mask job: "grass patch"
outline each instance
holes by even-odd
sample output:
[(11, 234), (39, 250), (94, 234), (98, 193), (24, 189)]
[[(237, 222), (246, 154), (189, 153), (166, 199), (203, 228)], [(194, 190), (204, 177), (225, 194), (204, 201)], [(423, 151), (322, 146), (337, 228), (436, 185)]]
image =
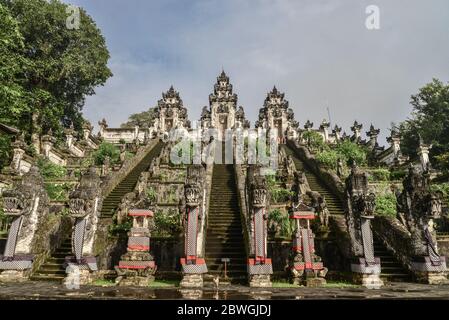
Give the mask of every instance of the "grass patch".
[(323, 287), (328, 288), (356, 288), (361, 286), (354, 284), (346, 282), (329, 282)]
[(110, 280), (103, 280), (99, 279), (101, 280), (95, 280), (93, 283), (94, 286), (114, 286), (116, 285), (114, 281)]
[(284, 282), (276, 281), (277, 282), (272, 282), (272, 287), (275, 288), (298, 288), (299, 286), (288, 282)]
[(149, 284), (149, 287), (154, 288), (161, 288), (176, 287), (179, 285), (179, 281), (173, 280), (156, 280)]

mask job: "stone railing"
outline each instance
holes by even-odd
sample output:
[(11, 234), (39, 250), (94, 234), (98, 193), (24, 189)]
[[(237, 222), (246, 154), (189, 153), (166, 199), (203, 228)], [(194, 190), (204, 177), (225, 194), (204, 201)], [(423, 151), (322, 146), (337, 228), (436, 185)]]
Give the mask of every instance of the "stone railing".
[(299, 143), (290, 140), (286, 143), (294, 150), (296, 155), (302, 160), (313, 173), (317, 175), (320, 180), (343, 202), (345, 201), (345, 189), (344, 184), (337, 175), (333, 172), (322, 167), (315, 158), (309, 151), (305, 146), (299, 145)]
[(410, 261), (412, 249), (412, 241), (410, 233), (406, 229), (395, 217), (391, 217), (379, 215), (378, 214), (372, 222), (373, 232), (378, 236), (387, 247), (387, 248), (393, 252), (395, 257), (400, 261), (402, 265), (407, 267), (409, 270), (411, 267), (411, 261)]
[(248, 199), (246, 192), (246, 165), (235, 165), (235, 172), (237, 187), (238, 195), (238, 199), (240, 207), (242, 224), (243, 233), (245, 241), (245, 246), (247, 254), (249, 254), (250, 250), (251, 241), (250, 236), (250, 230), (248, 230), (249, 213)]
[(159, 141), (159, 139), (154, 139), (147, 145), (140, 147), (135, 156), (129, 159), (125, 160), (120, 170), (116, 172), (111, 172), (102, 186), (102, 194), (105, 198), (125, 177), (129, 175), (129, 174), (148, 154), (157, 144)]

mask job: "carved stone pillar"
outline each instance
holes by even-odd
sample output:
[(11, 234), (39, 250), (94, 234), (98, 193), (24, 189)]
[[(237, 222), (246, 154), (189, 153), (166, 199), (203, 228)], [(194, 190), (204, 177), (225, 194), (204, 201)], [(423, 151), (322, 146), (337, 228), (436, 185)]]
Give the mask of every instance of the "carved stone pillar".
[(334, 133), (335, 138), (335, 142), (339, 142), (341, 139), (341, 134), (342, 128), (337, 125), (335, 125), (334, 129), (332, 131), (333, 135)]
[(432, 145), (427, 144), (426, 145), (420, 137), (420, 144), (417, 150), (418, 156), (419, 154), (421, 164), (423, 171), (426, 171), (430, 169), (430, 165), (429, 152), (432, 147)]
[(361, 130), (363, 126), (362, 124), (359, 124), (356, 120), (351, 128), (352, 133), (353, 131), (353, 135), (351, 138), (353, 141), (358, 143), (361, 139)]
[(267, 184), (264, 176), (260, 172), (261, 169), (258, 165), (249, 167), (247, 175), (248, 179), (247, 188), (249, 188), (249, 210), (251, 221), (251, 233), (252, 239), (251, 243), (252, 247), (250, 251), (250, 256), (248, 260), (248, 271), (249, 283), (251, 287), (272, 287), (271, 276), (273, 272), (271, 259), (267, 255), (267, 222), (268, 214), (267, 209), (269, 208), (268, 201), (268, 195)]
[(346, 221), (351, 242), (351, 249), (353, 257), (351, 264), (351, 269), (355, 276), (355, 280), (368, 288), (380, 288), (383, 284), (380, 278), (381, 269), (380, 258), (374, 256), (373, 236), (371, 228), (371, 221), (374, 217), (375, 201), (375, 194), (367, 194), (368, 190), (368, 179), (367, 174), (359, 169), (354, 163), (350, 174), (346, 181), (346, 196), (347, 206), (345, 214), (346, 216)]
[(327, 143), (329, 140), (329, 135), (328, 128), (330, 127), (330, 123), (328, 121), (324, 120), (323, 120), (319, 127), (320, 131), (322, 134), (325, 142)]
[(447, 283), (447, 271), (446, 260), (444, 256), (440, 256), (437, 244), (433, 219), (440, 217), (442, 212), (442, 193), (431, 191), (429, 187), (429, 177), (427, 173), (420, 173), (411, 166), (408, 174), (403, 182), (404, 188), (402, 193), (397, 195), (397, 209), (400, 220), (410, 233), (412, 242), (410, 255), (411, 267), (413, 273), (417, 281), (432, 284), (436, 284)]
[(51, 129), (46, 136), (45, 134), (42, 138), (42, 149), (43, 155), (47, 158), (49, 158), (50, 154), (50, 152), (52, 149), (56, 140), (53, 136), (52, 133)]
[(154, 279), (154, 275), (157, 268), (155, 264), (153, 256), (150, 253), (150, 231), (154, 214), (152, 210), (140, 209), (129, 210), (128, 215), (133, 218), (133, 225), (128, 235), (128, 241), (127, 252), (122, 256), (118, 266), (115, 267), (118, 277), (115, 282), (121, 286), (131, 285), (129, 286), (148, 286)]
[(367, 132), (366, 133), (367, 135), (370, 139), (368, 143), (368, 145), (371, 150), (376, 148), (378, 145), (377, 139), (380, 132), (380, 130), (379, 129), (375, 129), (373, 125), (371, 123), (370, 130)]
[[(74, 280), (73, 278), (79, 271), (81, 278), (77, 280), (79, 284), (86, 284), (92, 281), (90, 273), (98, 270), (96, 257), (94, 255), (94, 244), (100, 212), (102, 207), (101, 182), (100, 178), (97, 174), (95, 168), (91, 167), (88, 172), (83, 175), (77, 188), (69, 195), (69, 215), (75, 219), (72, 237), (72, 250), (73, 256), (69, 256), (65, 258), (66, 271), (67, 275), (64, 282), (71, 284)], [(77, 271), (74, 275), (72, 271)]]
[(203, 220), (204, 218), (203, 206), (204, 180), (205, 171), (203, 165), (193, 165), (188, 167), (187, 176), (187, 181), (185, 187), (185, 239), (184, 256), (181, 260), (183, 275), (183, 279), (180, 283), (181, 287), (203, 287), (203, 274), (208, 272), (204, 256), (204, 249), (202, 245), (203, 239), (200, 238), (201, 231), (204, 226)]
[(26, 280), (33, 263), (36, 252), (33, 251), (33, 245), (39, 222), (43, 219), (48, 212), (48, 197), (44, 187), (44, 182), (37, 168), (33, 166), (29, 172), (23, 176), (22, 181), (17, 183), (13, 189), (5, 191), (3, 195), (4, 214), (13, 218), (8, 237), (4, 253), (0, 257), (0, 281), (17, 281)]
[(326, 284), (326, 280), (324, 279), (327, 273), (327, 268), (324, 267), (320, 257), (315, 254), (314, 237), (315, 237), (310, 227), (310, 220), (315, 219), (315, 214), (312, 208), (308, 207), (302, 203), (292, 206), (290, 217), (295, 222), (296, 230), (292, 237), (292, 253), (290, 257), (290, 270), (293, 283), (299, 285), (304, 284), (311, 287), (317, 287)]

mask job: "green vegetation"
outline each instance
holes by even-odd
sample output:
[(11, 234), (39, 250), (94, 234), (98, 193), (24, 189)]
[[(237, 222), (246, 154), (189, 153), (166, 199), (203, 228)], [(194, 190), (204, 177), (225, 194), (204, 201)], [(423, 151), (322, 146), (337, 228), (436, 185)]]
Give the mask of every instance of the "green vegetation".
[(48, 159), (44, 158), (39, 158), (37, 162), (37, 167), (38, 165), (41, 174), (45, 180), (54, 179), (61, 179), (65, 178), (67, 174), (67, 169), (63, 166), (57, 165), (49, 161)]
[(132, 224), (132, 220), (128, 217), (127, 216), (127, 220), (124, 222), (120, 224), (111, 224), (109, 227), (109, 232), (111, 235), (115, 235), (124, 234), (131, 230)]
[(133, 127), (137, 126), (142, 127), (149, 125), (152, 125), (154, 121), (157, 116), (157, 111), (158, 113), (157, 107), (153, 107), (146, 111), (139, 113), (133, 114), (129, 117), (127, 122), (122, 124), (121, 127), (125, 128), (128, 127)]
[(390, 172), (390, 180), (392, 181), (399, 180), (403, 180), (406, 175), (407, 175), (407, 171), (405, 170), (394, 170)]
[(99, 279), (93, 282), (92, 285), (97, 286), (108, 287), (112, 286), (116, 286), (115, 282), (111, 280), (107, 280)]
[(95, 165), (100, 165), (104, 164), (106, 157), (109, 157), (110, 161), (111, 164), (115, 164), (119, 162), (120, 160), (120, 149), (115, 145), (110, 143), (104, 142), (99, 146), (99, 147), (97, 151), (96, 151), (93, 156)]
[(49, 183), (45, 183), (45, 188), (47, 192), (50, 199), (51, 200), (60, 202), (68, 200), (69, 192), (73, 189), (73, 185), (65, 183), (59, 184)]
[(149, 201), (153, 203), (157, 201), (157, 193), (154, 187), (151, 187), (147, 188), (146, 194)]
[(430, 187), (432, 191), (438, 191), (442, 193), (444, 201), (445, 201), (446, 205), (448, 205), (449, 207), (449, 183), (441, 183), (437, 184), (432, 184)]
[[(83, 120), (81, 112), (86, 96), (94, 94), (95, 87), (103, 85), (112, 74), (107, 65), (109, 54), (103, 37), (91, 17), (81, 8), (80, 13), (80, 27), (76, 29), (66, 28), (68, 5), (60, 1), (52, 0), (0, 0), (0, 92), (0, 122), (16, 127), (24, 132), (26, 141), (34, 144), (38, 143), (40, 135), (52, 130), (56, 138), (61, 141), (64, 129), (73, 123), (76, 131), (81, 131)], [(9, 146), (2, 142), (0, 144), (2, 159), (4, 154), (10, 154)]]
[(338, 159), (341, 159), (346, 166), (348, 166), (354, 161), (359, 165), (365, 165), (367, 162), (367, 150), (355, 143), (348, 140), (339, 143), (335, 146), (331, 147), (327, 145), (320, 147), (321, 150), (317, 152), (315, 156), (316, 160), (324, 166), (330, 169), (336, 170), (337, 164)]
[(314, 131), (305, 131), (302, 136), (305, 141), (307, 141), (307, 145), (311, 148), (312, 151), (320, 151), (325, 149), (329, 147), (327, 145), (324, 141), (323, 137), (318, 132)]
[(290, 199), (294, 194), (291, 190), (284, 188), (280, 186), (279, 185), (274, 174), (272, 175), (267, 175), (266, 178), (267, 185), (271, 200), (274, 203), (284, 203), (289, 201)]
[(292, 234), (294, 230), (294, 226), (292, 225), (291, 220), (287, 212), (279, 210), (280, 209), (275, 209), (271, 211), (270, 210), (268, 217), (268, 219), (276, 225), (279, 226), (279, 235), (285, 237), (290, 237)]
[(177, 212), (177, 210), (170, 210), (168, 213), (161, 210), (156, 212), (154, 216), (154, 220), (156, 229), (152, 234), (153, 237), (171, 237), (178, 234), (182, 231), (181, 221), (180, 220), (180, 216)]
[(382, 168), (378, 168), (370, 171), (369, 180), (372, 181), (376, 182), (381, 181), (389, 181), (390, 179), (390, 172), (388, 169)]
[(179, 286), (179, 281), (173, 280), (156, 280), (152, 282), (148, 285), (148, 286), (152, 288), (166, 288), (175, 287)]
[(377, 195), (376, 198), (376, 213), (383, 215), (392, 216), (396, 216), (396, 209), (397, 201), (395, 195), (391, 193), (387, 193), (385, 194)]
[(411, 96), (412, 113), (410, 118), (403, 122), (398, 127), (402, 136), (401, 147), (402, 152), (412, 158), (417, 158), (416, 148), (419, 146), (419, 134), (425, 142), (433, 145), (430, 151), (431, 163), (435, 167), (449, 173), (449, 83), (445, 84), (437, 79), (433, 79), (432, 82), (419, 89), (417, 94)]

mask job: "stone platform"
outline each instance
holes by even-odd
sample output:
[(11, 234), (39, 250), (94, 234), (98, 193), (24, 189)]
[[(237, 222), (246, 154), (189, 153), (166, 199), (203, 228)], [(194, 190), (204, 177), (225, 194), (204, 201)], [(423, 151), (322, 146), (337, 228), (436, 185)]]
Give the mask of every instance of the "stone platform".
[(85, 286), (78, 290), (69, 290), (59, 284), (44, 282), (23, 282), (25, 283), (5, 284), (0, 285), (0, 300), (37, 300), (42, 299), (71, 300), (89, 299), (100, 300), (111, 300), (115, 299), (126, 300), (180, 299), (217, 299), (224, 300), (228, 299), (243, 300), (263, 299), (314, 300), (327, 300), (352, 299), (356, 300), (401, 299), (449, 299), (449, 285), (432, 285), (405, 283), (390, 283), (378, 290), (370, 290), (359, 287), (346, 287), (336, 288), (332, 287), (316, 288), (301, 287), (297, 288), (251, 288), (243, 286), (229, 286), (221, 288), (218, 291), (212, 288), (195, 289), (163, 288)]

